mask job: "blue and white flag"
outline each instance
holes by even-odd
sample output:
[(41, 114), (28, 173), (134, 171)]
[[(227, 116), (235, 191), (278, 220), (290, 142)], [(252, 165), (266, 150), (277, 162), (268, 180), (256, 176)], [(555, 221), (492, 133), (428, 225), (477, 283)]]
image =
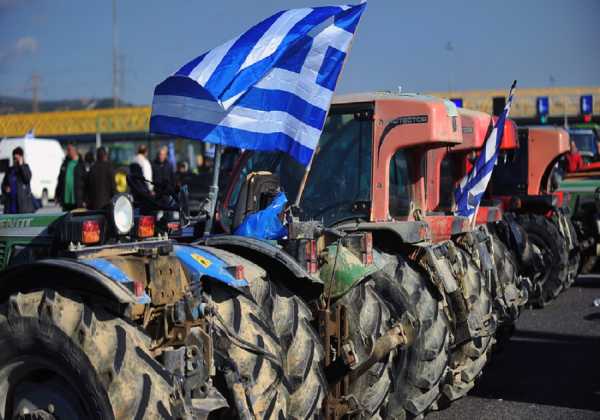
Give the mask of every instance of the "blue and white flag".
[(31, 128), (25, 135), (25, 139), (34, 139), (35, 137), (35, 128)]
[(367, 4), (363, 3), (353, 6), (321, 7), (289, 10), (280, 12), (259, 23), (238, 37), (205, 53), (186, 64), (155, 88), (150, 125), (150, 132), (167, 134), (245, 149), (286, 152), (302, 164), (308, 164), (319, 139), (336, 84), (358, 23)]
[(476, 214), (481, 200), (485, 192), (497, 160), (504, 133), (505, 121), (508, 116), (512, 104), (516, 81), (514, 81), (511, 87), (508, 99), (503, 111), (497, 120), (492, 130), (486, 139), (483, 150), (480, 154), (471, 170), (460, 182), (454, 193), (457, 206), (456, 215), (473, 218)]

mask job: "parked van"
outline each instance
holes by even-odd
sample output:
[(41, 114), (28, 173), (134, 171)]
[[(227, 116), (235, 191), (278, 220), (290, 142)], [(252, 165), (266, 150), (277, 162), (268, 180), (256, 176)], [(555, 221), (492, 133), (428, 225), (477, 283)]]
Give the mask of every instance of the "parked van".
[(21, 147), (24, 152), (24, 160), (29, 166), (32, 172), (31, 187), (32, 193), (35, 198), (40, 199), (43, 205), (47, 205), (48, 201), (54, 198), (60, 167), (65, 157), (64, 152), (59, 142), (55, 139), (27, 138), (9, 138), (0, 140), (0, 183), (3, 178), (7, 170), (12, 164), (12, 152), (17, 147)]

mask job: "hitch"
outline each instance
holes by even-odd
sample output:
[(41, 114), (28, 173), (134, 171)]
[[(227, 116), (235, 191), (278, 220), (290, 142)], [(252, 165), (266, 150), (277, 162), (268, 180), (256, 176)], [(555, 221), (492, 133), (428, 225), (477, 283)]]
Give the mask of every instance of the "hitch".
[[(391, 352), (399, 348), (406, 348), (414, 342), (415, 332), (415, 327), (412, 320), (405, 314), (400, 321), (395, 324), (382, 336), (375, 341), (372, 351), (369, 357), (362, 361), (358, 359), (351, 342), (346, 340), (347, 337), (325, 337), (327, 342), (332, 346), (328, 348), (337, 350), (333, 357), (329, 356), (326, 360), (325, 375), (329, 387), (329, 391), (325, 405), (325, 418), (329, 420), (339, 418), (357, 409), (355, 400), (345, 392), (348, 388), (348, 381), (362, 375)], [(339, 326), (344, 333), (344, 326), (347, 326), (344, 309), (338, 307), (337, 313), (332, 313), (328, 310), (319, 310), (320, 325), (324, 327), (329, 324), (329, 332), (335, 332), (336, 328), (333, 324), (338, 320), (343, 321)]]

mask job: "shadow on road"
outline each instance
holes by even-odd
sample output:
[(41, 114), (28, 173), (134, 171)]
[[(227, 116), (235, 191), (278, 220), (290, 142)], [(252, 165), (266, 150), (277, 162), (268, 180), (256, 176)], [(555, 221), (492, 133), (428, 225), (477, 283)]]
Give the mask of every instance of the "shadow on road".
[(600, 338), (531, 331), (517, 331), (509, 344), (502, 353), (496, 355), (471, 395), (489, 399), (498, 399), (589, 410), (600, 410)]

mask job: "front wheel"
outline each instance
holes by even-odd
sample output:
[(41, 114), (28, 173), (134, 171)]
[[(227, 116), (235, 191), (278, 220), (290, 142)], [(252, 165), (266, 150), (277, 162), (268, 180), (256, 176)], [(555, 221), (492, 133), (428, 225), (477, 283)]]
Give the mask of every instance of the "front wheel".
[(393, 362), (392, 371), (392, 387), (387, 418), (401, 419), (408, 418), (418, 418), (431, 409), (440, 397), (442, 383), (448, 371), (448, 365), (450, 338), (449, 324), (441, 303), (434, 295), (430, 288), (429, 280), (422, 274), (414, 269), (400, 256), (383, 254), (383, 269), (374, 274), (376, 289), (393, 309), (393, 316), (399, 319), (403, 314), (414, 320), (415, 330), (415, 339), (412, 345), (399, 351)]
[(30, 416), (34, 418), (102, 419), (125, 418), (171, 418), (170, 397), (173, 385), (169, 373), (151, 358), (147, 348), (148, 340), (142, 333), (123, 320), (86, 304), (77, 297), (68, 297), (51, 290), (14, 295), (0, 307), (0, 399), (0, 418), (9, 419)]
[(542, 271), (534, 280), (534, 292), (530, 299), (535, 306), (542, 307), (546, 303), (556, 298), (566, 284), (568, 276), (568, 251), (565, 239), (561, 234), (557, 226), (545, 217), (540, 215), (532, 215), (524, 214), (518, 216), (518, 221), (526, 231), (535, 252), (539, 254), (543, 262), (542, 267)]

